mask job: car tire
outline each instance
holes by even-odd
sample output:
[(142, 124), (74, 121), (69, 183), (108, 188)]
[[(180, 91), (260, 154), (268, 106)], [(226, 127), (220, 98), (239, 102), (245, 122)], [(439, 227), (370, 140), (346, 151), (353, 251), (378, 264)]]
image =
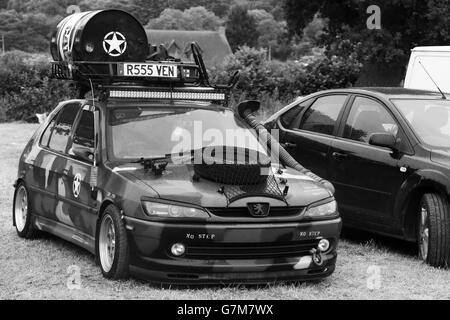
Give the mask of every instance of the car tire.
[(450, 204), (446, 198), (439, 194), (425, 194), (421, 200), (419, 208), (419, 226), (418, 234), (419, 256), (421, 259), (430, 265), (436, 267), (449, 267), (450, 263)]
[(33, 224), (32, 217), (30, 209), (30, 203), (28, 190), (23, 182), (22, 182), (17, 185), (15, 190), (13, 204), (13, 224), (16, 228), (16, 231), (19, 237), (25, 239), (32, 239), (36, 236), (37, 230)]
[(119, 209), (113, 205), (109, 205), (104, 211), (98, 229), (96, 245), (97, 246), (96, 251), (98, 255), (98, 260), (102, 273), (105, 278), (114, 280), (125, 279), (128, 277), (129, 271), (129, 248), (127, 234)]

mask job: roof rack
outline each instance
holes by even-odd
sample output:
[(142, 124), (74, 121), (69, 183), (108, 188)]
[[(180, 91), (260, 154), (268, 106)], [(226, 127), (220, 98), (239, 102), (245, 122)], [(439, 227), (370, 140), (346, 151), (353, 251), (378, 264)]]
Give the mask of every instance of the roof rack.
[(152, 54), (148, 60), (138, 62), (88, 61), (75, 61), (65, 60), (52, 62), (52, 76), (57, 79), (64, 80), (72, 80), (82, 84), (90, 85), (91, 81), (96, 84), (112, 84), (116, 82), (124, 82), (150, 84), (164, 83), (198, 85), (209, 86), (209, 79), (198, 44), (194, 42), (191, 45), (195, 63), (191, 62), (182, 62), (171, 57), (167, 53), (166, 49), (161, 45), (156, 53)]
[[(144, 83), (168, 83), (193, 84), (202, 82), (198, 66), (194, 64), (184, 63), (176, 63), (169, 61), (148, 61), (135, 63), (121, 62), (102, 62), (80, 61), (69, 62), (63, 61), (52, 62), (52, 76), (57, 79), (64, 80), (72, 80), (83, 84), (87, 84), (91, 81), (96, 84), (112, 84), (116, 82)], [(148, 76), (149, 68), (159, 68), (169, 69), (172, 75), (166, 76), (162, 74), (159, 76)], [(127, 73), (127, 67), (133, 68), (131, 73)], [(146, 67), (146, 70), (141, 69)]]

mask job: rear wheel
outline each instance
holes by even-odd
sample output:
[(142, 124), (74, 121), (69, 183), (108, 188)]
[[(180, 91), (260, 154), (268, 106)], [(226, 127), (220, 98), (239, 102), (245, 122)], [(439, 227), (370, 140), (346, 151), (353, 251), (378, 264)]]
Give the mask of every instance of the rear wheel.
[(13, 205), (13, 215), (14, 223), (18, 236), (25, 239), (30, 239), (34, 238), (36, 234), (36, 230), (32, 222), (32, 219), (30, 211), (28, 192), (24, 184), (23, 183), (19, 183), (15, 191)]
[(97, 250), (100, 267), (104, 276), (109, 279), (123, 279), (128, 277), (129, 263), (129, 252), (128, 241), (125, 227), (120, 215), (120, 211), (114, 205), (110, 205), (105, 209), (98, 231)]
[(419, 208), (419, 230), (418, 235), (419, 255), (422, 260), (435, 267), (449, 267), (450, 263), (450, 206), (448, 200), (444, 197), (438, 194), (425, 194), (421, 200)]

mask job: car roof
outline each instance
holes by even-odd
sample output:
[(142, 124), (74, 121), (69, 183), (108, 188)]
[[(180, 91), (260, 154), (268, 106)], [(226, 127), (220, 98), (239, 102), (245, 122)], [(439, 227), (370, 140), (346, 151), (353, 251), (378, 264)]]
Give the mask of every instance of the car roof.
[(416, 47), (411, 50), (413, 52), (450, 52), (450, 46), (424, 46), (420, 47)]
[(389, 99), (442, 99), (442, 95), (438, 92), (412, 89), (408, 89), (400, 87), (362, 87), (360, 88), (356, 88), (338, 89), (323, 91), (320, 93), (340, 93), (361, 94), (365, 94), (374, 95), (382, 98)]

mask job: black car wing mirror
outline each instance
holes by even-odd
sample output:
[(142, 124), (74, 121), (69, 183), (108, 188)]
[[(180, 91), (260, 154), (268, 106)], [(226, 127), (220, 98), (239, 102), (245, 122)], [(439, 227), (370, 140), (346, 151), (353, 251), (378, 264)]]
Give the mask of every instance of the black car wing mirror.
[(370, 136), (369, 144), (375, 146), (387, 148), (394, 150), (396, 149), (396, 139), (394, 135), (393, 134), (385, 133), (375, 133)]
[(94, 150), (90, 148), (84, 147), (75, 147), (71, 149), (71, 153), (77, 158), (81, 160), (86, 161), (90, 163), (93, 163), (94, 161)]

